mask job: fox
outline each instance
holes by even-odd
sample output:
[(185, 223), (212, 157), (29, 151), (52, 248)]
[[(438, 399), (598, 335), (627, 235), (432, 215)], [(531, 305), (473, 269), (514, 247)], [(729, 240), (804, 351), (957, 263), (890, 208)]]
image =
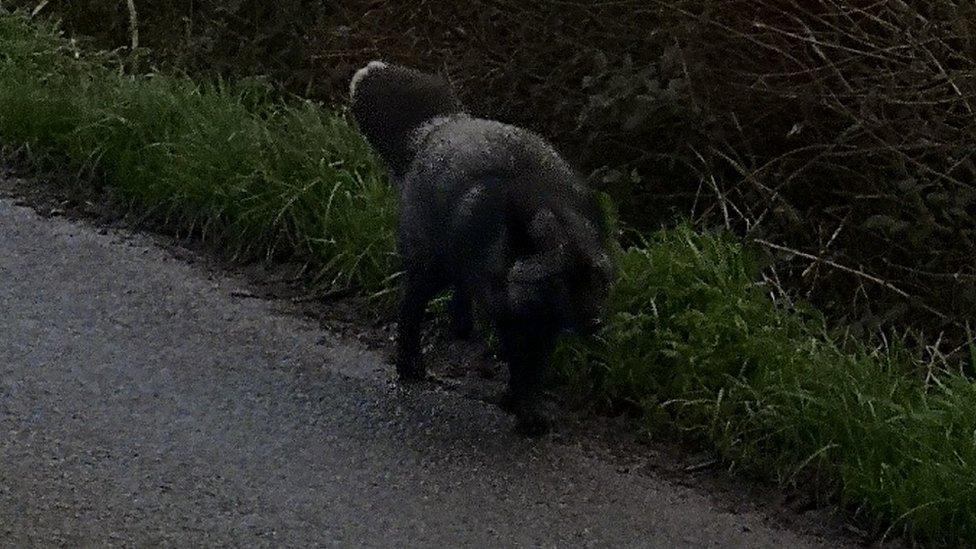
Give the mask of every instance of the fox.
[(448, 289), (454, 291), (449, 306), (451, 329), (458, 338), (469, 338), (473, 329), (473, 308), (483, 313), (498, 339), (500, 356), (510, 372), (505, 402), (515, 414), (518, 431), (536, 437), (550, 430), (551, 422), (542, 405), (546, 369), (560, 333), (590, 334), (597, 328), (615, 268), (609, 251), (610, 229), (596, 194), (547, 140), (524, 128), (468, 114), (451, 85), (441, 76), (382, 61), (373, 61), (355, 72), (350, 82), (351, 113), (364, 138), (386, 164), (399, 197), (399, 215), (396, 238), (404, 276), (398, 315), (395, 360), (398, 377), (405, 382), (425, 379), (427, 374), (421, 358), (421, 333), (426, 307), (435, 296)]

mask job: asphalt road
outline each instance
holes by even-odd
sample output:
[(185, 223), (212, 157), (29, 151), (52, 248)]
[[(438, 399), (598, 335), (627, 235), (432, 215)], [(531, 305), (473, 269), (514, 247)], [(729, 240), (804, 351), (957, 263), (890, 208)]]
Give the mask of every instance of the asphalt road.
[(511, 419), (491, 405), (444, 391), (397, 388), (382, 357), (347, 343), (307, 321), (282, 314), (268, 302), (233, 296), (242, 284), (179, 260), (147, 238), (58, 219), (46, 219), (0, 198), (0, 546), (127, 545), (612, 546), (806, 547), (837, 543), (775, 528), (760, 515), (726, 513), (705, 494), (644, 473), (622, 471), (580, 446), (551, 439), (528, 441), (511, 434)]

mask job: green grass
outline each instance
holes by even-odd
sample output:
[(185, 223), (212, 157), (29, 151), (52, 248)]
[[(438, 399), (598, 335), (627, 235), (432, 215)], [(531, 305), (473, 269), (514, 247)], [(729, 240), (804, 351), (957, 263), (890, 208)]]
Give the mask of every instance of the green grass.
[(747, 253), (734, 238), (701, 233), (684, 226), (659, 232), (621, 255), (621, 276), (613, 292), (610, 321), (597, 338), (574, 342), (561, 349), (558, 361), (565, 375), (607, 401), (630, 402), (643, 412), (647, 426), (660, 432), (680, 433), (715, 449), (731, 464), (787, 483), (814, 477), (882, 533), (908, 533), (923, 540), (949, 542), (976, 541), (976, 385), (959, 373), (934, 372), (926, 384), (918, 362), (896, 344), (874, 351), (852, 341), (837, 343), (828, 335), (824, 320), (812, 311), (784, 311), (765, 295)]
[[(817, 312), (779, 309), (765, 294), (746, 250), (732, 237), (695, 231), (684, 226), (647, 236), (643, 243), (620, 252), (620, 276), (612, 294), (608, 323), (596, 339), (570, 341), (557, 352), (556, 363), (566, 380), (609, 404), (629, 402), (658, 433), (683, 436), (715, 449), (731, 464), (787, 482), (815, 477), (874, 527), (932, 542), (976, 542), (976, 386), (961, 374), (939, 371), (924, 376), (922, 366), (896, 344), (878, 350), (831, 337)], [(36, 160), (99, 173), (98, 181), (130, 205), (178, 228), (194, 229), (208, 241), (242, 258), (297, 259), (312, 265), (324, 283), (381, 295), (394, 286), (396, 263), (391, 244), (395, 207), (387, 181), (366, 146), (340, 115), (307, 102), (271, 100), (253, 87), (196, 84), (186, 79), (160, 75), (128, 76), (115, 60), (79, 52), (52, 28), (15, 15), (0, 15), (0, 143), (28, 146)]]
[(378, 293), (390, 286), (389, 276), (395, 269), (392, 240), (395, 205), (390, 187), (366, 145), (344, 119), (309, 102), (264, 100), (252, 87), (194, 84), (191, 80), (154, 75), (132, 76), (122, 74), (110, 58), (87, 56), (59, 37), (51, 26), (28, 25), (20, 15), (0, 16), (0, 138), (7, 144), (25, 145), (46, 162), (94, 169), (114, 194), (133, 206), (173, 225), (193, 229), (239, 258), (282, 257), (308, 262), (326, 283)]

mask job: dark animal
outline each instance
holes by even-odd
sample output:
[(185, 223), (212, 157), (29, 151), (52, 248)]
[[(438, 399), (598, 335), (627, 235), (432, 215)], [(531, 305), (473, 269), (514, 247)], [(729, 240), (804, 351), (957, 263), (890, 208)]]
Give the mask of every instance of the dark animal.
[(401, 379), (421, 379), (426, 375), (420, 359), (421, 324), (427, 304), (439, 292), (453, 287), (452, 324), (458, 336), (467, 337), (472, 329), (472, 303), (490, 320), (499, 338), (501, 355), (510, 370), (509, 397), (521, 431), (531, 435), (547, 431), (548, 421), (540, 406), (542, 376), (558, 334), (567, 330), (582, 332), (592, 330), (608, 288), (612, 267), (607, 249), (608, 229), (594, 194), (544, 139), (524, 129), (467, 115), (452, 89), (442, 78), (399, 66), (374, 61), (356, 73), (350, 87), (353, 114), (363, 134), (388, 165), (400, 195), (398, 246), (405, 271), (405, 286), (400, 309), (396, 364)]

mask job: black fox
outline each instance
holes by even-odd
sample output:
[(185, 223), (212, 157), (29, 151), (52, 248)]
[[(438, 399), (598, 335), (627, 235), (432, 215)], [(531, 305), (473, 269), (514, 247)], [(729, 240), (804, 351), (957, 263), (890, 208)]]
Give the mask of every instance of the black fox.
[(397, 238), (405, 272), (405, 286), (400, 309), (396, 365), (402, 379), (420, 379), (426, 375), (420, 357), (421, 324), (428, 301), (441, 291), (452, 287), (451, 317), (455, 333), (466, 338), (472, 330), (472, 303), (490, 320), (499, 338), (501, 355), (510, 370), (509, 397), (522, 431), (530, 435), (546, 432), (549, 422), (540, 408), (541, 378), (559, 332), (569, 330), (585, 333), (593, 328), (606, 295), (612, 273), (608, 228), (596, 198), (565, 160), (540, 136), (518, 127), (468, 116), (449, 84), (439, 77), (404, 67), (374, 61), (356, 73), (350, 87), (353, 114), (364, 136), (386, 162), (399, 192), (401, 210)]

